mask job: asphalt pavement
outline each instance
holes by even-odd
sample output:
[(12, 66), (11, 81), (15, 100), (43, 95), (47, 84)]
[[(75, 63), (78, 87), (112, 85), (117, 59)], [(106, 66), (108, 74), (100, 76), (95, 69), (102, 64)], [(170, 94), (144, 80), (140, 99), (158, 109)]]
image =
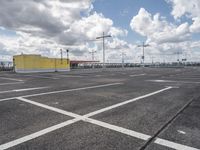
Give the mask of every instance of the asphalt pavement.
[(196, 150), (200, 150), (200, 68), (155, 68), (109, 69), (103, 70), (101, 69), (75, 70), (68, 72), (44, 73), (18, 74), (11, 72), (0, 72), (0, 150), (8, 149), (17, 150), (130, 150)]

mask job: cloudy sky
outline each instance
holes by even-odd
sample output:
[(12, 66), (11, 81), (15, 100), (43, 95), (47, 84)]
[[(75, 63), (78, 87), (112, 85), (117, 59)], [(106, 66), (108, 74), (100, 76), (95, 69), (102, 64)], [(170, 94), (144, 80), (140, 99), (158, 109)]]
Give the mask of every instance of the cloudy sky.
[[(102, 41), (95, 41), (96, 37), (101, 36), (103, 32), (108, 35), (113, 37), (106, 40), (106, 62), (121, 62), (122, 54), (125, 56), (125, 62), (141, 62), (142, 49), (136, 45), (144, 43), (151, 45), (145, 51), (145, 62), (151, 62), (153, 60), (157, 62), (167, 62), (176, 61), (178, 57), (178, 52), (181, 59), (185, 58), (189, 61), (200, 61), (200, 0), (0, 0), (0, 60), (12, 60), (12, 56), (18, 54), (39, 54), (50, 57), (60, 57), (60, 49), (70, 49), (70, 59), (83, 60), (92, 60), (91, 52), (96, 51), (95, 56), (95, 60), (102, 61)], [(63, 54), (66, 58), (66, 53)]]

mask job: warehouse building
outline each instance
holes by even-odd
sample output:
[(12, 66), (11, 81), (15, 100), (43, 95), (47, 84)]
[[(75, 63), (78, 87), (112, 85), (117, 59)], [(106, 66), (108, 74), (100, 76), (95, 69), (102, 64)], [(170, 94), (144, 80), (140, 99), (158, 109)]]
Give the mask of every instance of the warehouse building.
[(40, 55), (28, 55), (23, 54), (19, 55), (13, 56), (13, 63), (15, 72), (20, 73), (25, 73), (42, 72), (50, 72), (69, 71), (70, 69), (70, 63), (69, 59), (65, 59), (53, 58), (43, 57)]

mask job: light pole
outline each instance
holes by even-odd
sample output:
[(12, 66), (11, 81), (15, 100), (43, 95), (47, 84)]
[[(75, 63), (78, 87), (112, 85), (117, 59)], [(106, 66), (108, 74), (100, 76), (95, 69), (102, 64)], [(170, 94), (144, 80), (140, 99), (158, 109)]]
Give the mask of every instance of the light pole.
[(105, 35), (103, 31), (103, 36), (98, 37), (95, 39), (102, 39), (103, 43), (102, 42), (103, 46), (102, 44), (103, 52), (103, 68), (105, 68), (105, 38), (108, 38), (112, 36), (110, 35)]
[[(92, 60), (93, 62), (94, 60), (94, 53), (98, 52), (93, 50), (90, 52), (88, 52), (92, 54)], [(94, 70), (94, 65), (92, 61), (92, 69), (93, 68)]]
[(67, 54), (67, 64), (69, 64), (69, 50), (68, 49), (66, 50)]
[(147, 44), (144, 44), (144, 41), (142, 45), (138, 45), (138, 47), (142, 47), (143, 53), (142, 58), (143, 62), (143, 66), (145, 62), (145, 53), (144, 49), (145, 47), (149, 47), (151, 45)]
[(70, 66), (69, 55), (69, 51), (70, 50), (66, 49), (67, 55), (67, 68), (68, 66), (70, 70)]
[(61, 59), (61, 65), (63, 62), (63, 53), (62, 49), (60, 49)]
[(177, 53), (177, 60), (180, 64), (180, 54), (182, 54), (179, 50)]
[(94, 61), (94, 53), (98, 52), (93, 50), (90, 52), (88, 52), (92, 54), (92, 61)]
[(154, 63), (154, 58), (156, 57), (152, 56), (151, 55), (152, 62), (152, 66)]
[(122, 50), (122, 68), (124, 68), (124, 58), (125, 54)]

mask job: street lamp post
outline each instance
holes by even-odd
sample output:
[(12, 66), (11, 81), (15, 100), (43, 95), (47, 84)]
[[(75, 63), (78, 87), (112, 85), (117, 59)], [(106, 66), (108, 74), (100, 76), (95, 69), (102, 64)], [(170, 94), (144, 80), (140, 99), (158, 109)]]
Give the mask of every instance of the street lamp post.
[(67, 61), (69, 61), (69, 50), (68, 49), (66, 50), (67, 54)]
[(92, 61), (94, 61), (94, 53), (98, 52), (93, 50), (90, 52), (88, 52), (92, 54)]
[(144, 66), (145, 60), (145, 53), (144, 49), (145, 47), (149, 47), (151, 45), (147, 44), (144, 44), (144, 41), (142, 45), (138, 45), (138, 47), (142, 47), (143, 53), (142, 58), (143, 62), (142, 62)]
[(105, 68), (105, 38), (108, 38), (112, 36), (110, 35), (105, 35), (103, 31), (103, 36), (98, 37), (95, 39), (102, 39), (103, 43), (102, 42), (103, 46), (102, 44), (103, 52), (103, 68)]
[(69, 64), (69, 50), (68, 49), (66, 50), (67, 54), (67, 64)]
[(93, 60), (92, 65), (93, 70), (94, 68), (94, 63), (93, 65), (94, 59), (94, 53), (98, 52), (93, 50), (90, 52), (88, 52), (92, 54), (92, 62)]
[(62, 49), (60, 49), (61, 59), (61, 65), (63, 62), (63, 53)]
[(152, 66), (154, 63), (154, 58), (156, 57), (152, 56), (151, 55), (152, 62)]
[(124, 68), (124, 58), (125, 54), (122, 50), (122, 68)]

